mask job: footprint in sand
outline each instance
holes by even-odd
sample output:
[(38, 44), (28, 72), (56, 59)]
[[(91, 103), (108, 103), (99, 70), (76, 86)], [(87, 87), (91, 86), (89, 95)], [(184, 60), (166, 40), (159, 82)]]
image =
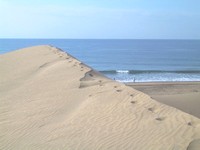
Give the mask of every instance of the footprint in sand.
[(81, 69), (82, 72), (84, 69), (84, 67), (79, 64), (79, 65)]
[(118, 89), (120, 90), (115, 90), (118, 92), (122, 92), (122, 90)]
[(166, 118), (162, 117), (156, 117), (155, 120), (160, 121), (162, 121)]
[(148, 107), (148, 111), (153, 112), (154, 112), (154, 108), (152, 107), (150, 107), (149, 109)]
[(155, 106), (153, 106), (145, 107), (147, 106), (143, 107), (148, 110), (146, 111), (148, 111), (155, 114), (157, 117), (158, 119), (160, 114), (160, 109)]
[(137, 102), (135, 101), (131, 101), (132, 104), (135, 104)]
[(192, 126), (193, 125), (192, 122), (188, 122), (187, 124), (188, 126)]
[(93, 74), (89, 74), (90, 77), (93, 77)]

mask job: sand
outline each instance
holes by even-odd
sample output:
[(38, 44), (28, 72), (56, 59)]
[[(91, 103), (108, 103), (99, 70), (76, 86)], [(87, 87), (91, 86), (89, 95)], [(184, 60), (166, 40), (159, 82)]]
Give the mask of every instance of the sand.
[(182, 150), (186, 149), (191, 150), (198, 149), (200, 142), (200, 120), (196, 117), (177, 109), (158, 102), (153, 99), (149, 96), (124, 84), (108, 79), (103, 76), (69, 55), (54, 47), (50, 46), (37, 46), (14, 51), (0, 56), (0, 139), (0, 149), (7, 150), (47, 149), (78, 150), (155, 150)]
[(165, 104), (175, 107), (179, 109), (197, 117), (200, 118), (200, 82), (156, 82), (152, 83), (151, 82), (147, 83), (128, 83), (126, 84), (149, 95), (154, 99)]

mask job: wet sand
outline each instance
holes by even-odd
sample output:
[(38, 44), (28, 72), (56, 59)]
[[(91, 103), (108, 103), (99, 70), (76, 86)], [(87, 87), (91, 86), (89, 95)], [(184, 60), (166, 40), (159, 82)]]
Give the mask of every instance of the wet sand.
[(128, 83), (126, 84), (151, 96), (154, 99), (167, 105), (175, 107), (181, 110), (200, 118), (200, 82), (150, 82), (146, 83)]

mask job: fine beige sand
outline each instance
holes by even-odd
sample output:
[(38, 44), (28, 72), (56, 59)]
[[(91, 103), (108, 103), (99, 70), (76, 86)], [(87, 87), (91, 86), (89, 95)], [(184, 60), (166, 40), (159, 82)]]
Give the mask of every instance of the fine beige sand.
[(154, 100), (149, 96), (128, 86), (111, 80), (104, 77), (79, 61), (69, 55), (54, 47), (48, 46), (35, 46), (37, 47), (26, 48), (2, 55), (0, 55), (0, 149), (5, 150), (97, 150), (187, 150), (199, 150), (200, 140), (200, 119), (177, 109), (158, 102)]
[(200, 82), (153, 82), (155, 83), (148, 82), (150, 83), (128, 83), (126, 84), (149, 95), (154, 99), (158, 101), (177, 108), (182, 110), (199, 118), (200, 118)]

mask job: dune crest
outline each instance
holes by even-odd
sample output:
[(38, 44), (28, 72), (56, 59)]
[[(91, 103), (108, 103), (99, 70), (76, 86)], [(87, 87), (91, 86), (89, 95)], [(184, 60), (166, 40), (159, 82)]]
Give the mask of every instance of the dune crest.
[(147, 95), (123, 84), (116, 82), (105, 77), (59, 49), (51, 46), (37, 46), (26, 48), (2, 55), (0, 55), (0, 139), (0, 149), (18, 149), (22, 150), (31, 149), (67, 149), (94, 150), (98, 149), (129, 150), (174, 150), (195, 149), (199, 145), (200, 133), (200, 119), (172, 107), (157, 102)]

